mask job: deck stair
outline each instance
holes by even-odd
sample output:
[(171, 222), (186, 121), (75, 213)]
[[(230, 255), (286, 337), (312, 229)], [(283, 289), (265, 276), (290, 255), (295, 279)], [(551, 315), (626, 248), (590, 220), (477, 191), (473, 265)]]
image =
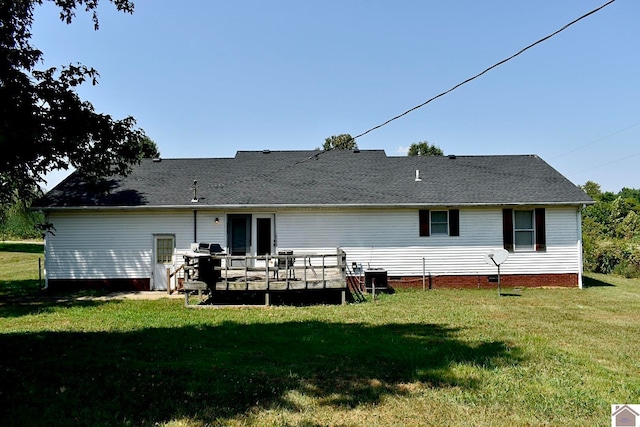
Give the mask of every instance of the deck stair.
[(352, 265), (346, 264), (347, 274), (347, 286), (353, 297), (355, 302), (366, 302), (366, 299), (362, 291), (365, 289), (364, 284), (364, 278), (362, 266), (353, 262)]

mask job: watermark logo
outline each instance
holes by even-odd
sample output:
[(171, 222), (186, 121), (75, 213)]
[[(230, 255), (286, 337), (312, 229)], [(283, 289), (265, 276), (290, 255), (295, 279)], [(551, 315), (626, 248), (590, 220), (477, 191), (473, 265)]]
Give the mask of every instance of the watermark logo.
[(615, 404), (611, 406), (611, 413), (612, 427), (640, 427), (640, 404)]

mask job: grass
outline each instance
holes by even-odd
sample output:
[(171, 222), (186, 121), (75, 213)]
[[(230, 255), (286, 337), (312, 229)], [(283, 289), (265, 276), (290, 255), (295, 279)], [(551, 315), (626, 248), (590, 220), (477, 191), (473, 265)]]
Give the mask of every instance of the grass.
[(37, 285), (37, 251), (9, 252), (0, 249), (0, 399), (0, 425), (156, 425), (179, 426), (229, 425), (317, 426), (332, 425), (469, 425), (483, 426), (522, 425), (610, 425), (611, 403), (640, 403), (640, 311), (640, 281), (590, 274), (587, 289), (524, 289), (521, 296), (498, 297), (496, 291), (470, 290), (402, 291), (373, 302), (344, 306), (281, 307), (210, 310), (185, 310), (182, 300), (94, 300), (42, 297)]

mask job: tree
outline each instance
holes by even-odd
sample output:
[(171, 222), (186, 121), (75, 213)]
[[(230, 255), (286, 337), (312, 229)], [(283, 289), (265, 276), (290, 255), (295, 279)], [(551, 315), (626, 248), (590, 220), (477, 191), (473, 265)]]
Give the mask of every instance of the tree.
[(156, 144), (152, 139), (145, 135), (142, 138), (140, 143), (141, 145), (141, 154), (142, 158), (147, 158), (145, 159), (154, 158), (160, 158), (160, 152)]
[(341, 134), (336, 136), (336, 135), (326, 138), (323, 146), (323, 150), (328, 151), (333, 149), (346, 150), (352, 150), (357, 149), (357, 144), (355, 139), (351, 135), (347, 134)]
[[(47, 172), (57, 169), (77, 168), (88, 180), (97, 180), (112, 173), (125, 175), (141, 156), (143, 131), (135, 127), (135, 120), (132, 116), (117, 120), (108, 115), (97, 113), (90, 102), (81, 100), (76, 91), (77, 86), (87, 81), (97, 85), (98, 71), (80, 64), (71, 64), (57, 69), (35, 70), (36, 65), (43, 60), (43, 53), (30, 44), (34, 8), (46, 0), (14, 0), (0, 2), (0, 151), (2, 155), (0, 162), (0, 203), (8, 201), (14, 197), (30, 200)], [(94, 28), (98, 29), (97, 7), (99, 0), (55, 0), (60, 9), (60, 19), (68, 24), (74, 19), (77, 8), (91, 12)], [(120, 12), (132, 13), (134, 5), (131, 0), (110, 0)]]
[[(44, 214), (38, 211), (34, 211), (29, 208), (31, 201), (17, 198), (14, 198), (11, 203), (4, 204), (0, 204), (0, 232), (3, 240), (8, 239), (24, 239), (41, 238), (43, 230), (40, 226), (44, 221)], [(39, 189), (33, 189), (34, 193), (40, 193)]]
[(442, 150), (437, 146), (431, 144), (427, 141), (416, 143), (412, 143), (408, 150), (407, 156), (443, 156), (444, 154)]
[(599, 200), (602, 194), (601, 188), (600, 185), (595, 182), (591, 181), (587, 181), (584, 185), (580, 186), (579, 187), (589, 196), (593, 199), (595, 200)]

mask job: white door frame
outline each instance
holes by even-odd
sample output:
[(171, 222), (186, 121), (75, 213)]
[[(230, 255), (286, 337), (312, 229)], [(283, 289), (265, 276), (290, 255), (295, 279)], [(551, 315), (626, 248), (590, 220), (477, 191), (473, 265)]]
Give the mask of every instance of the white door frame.
[[(175, 234), (163, 233), (159, 233), (157, 234), (153, 234), (152, 268), (151, 290), (167, 290), (167, 285), (168, 279), (166, 273), (167, 268), (172, 268), (175, 264), (175, 255), (176, 241)], [(171, 255), (170, 262), (166, 262), (158, 263), (158, 240), (171, 239), (172, 241)], [(172, 288), (175, 285), (171, 284)]]
[[(257, 257), (259, 248), (258, 245), (258, 219), (270, 219), (270, 231), (269, 254), (274, 255), (276, 247), (275, 224), (275, 213), (261, 213), (259, 214), (253, 214), (251, 219), (252, 223), (252, 234), (251, 238), (252, 246), (252, 255)], [(255, 265), (257, 267), (265, 267), (265, 261), (260, 260), (256, 260)]]

